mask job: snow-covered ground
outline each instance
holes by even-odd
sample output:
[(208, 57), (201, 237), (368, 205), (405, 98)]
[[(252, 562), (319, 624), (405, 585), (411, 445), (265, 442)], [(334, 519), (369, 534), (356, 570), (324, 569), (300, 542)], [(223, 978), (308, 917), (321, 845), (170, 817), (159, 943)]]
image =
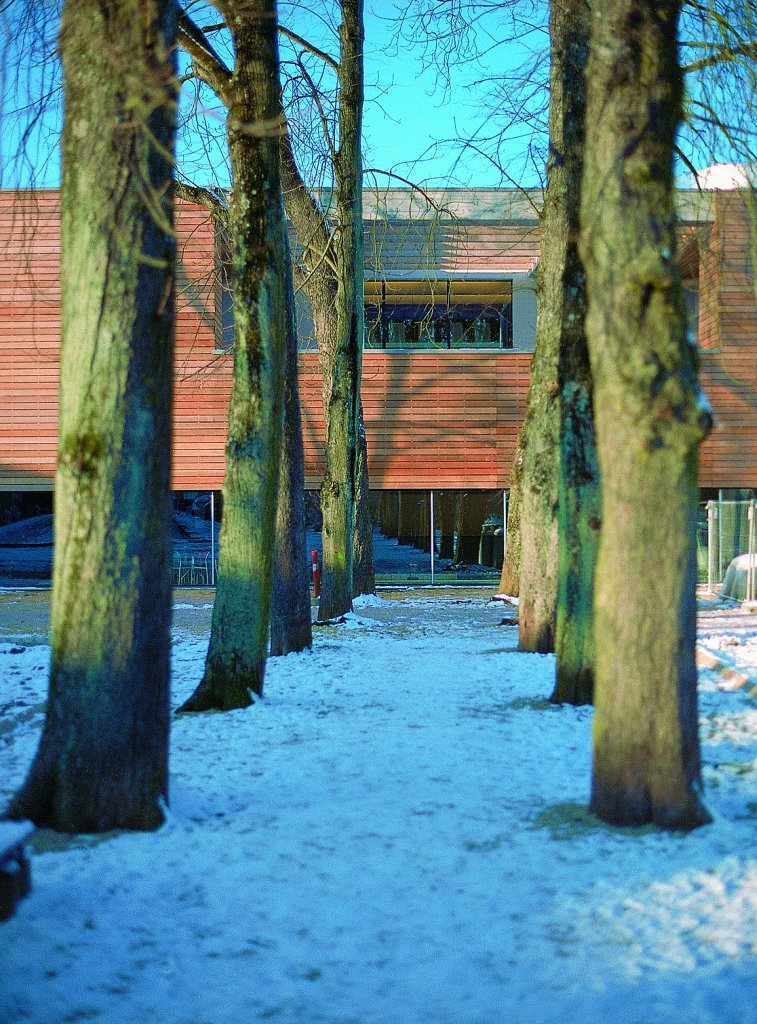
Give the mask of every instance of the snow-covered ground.
[[(743, 691), (721, 692), (715, 672), (702, 672), (700, 705), (706, 799), (715, 823), (688, 835), (606, 828), (588, 815), (591, 710), (549, 706), (553, 658), (517, 652), (516, 626), (501, 623), (507, 609), (470, 594), (464, 597), (369, 599), (343, 625), (318, 628), (314, 651), (269, 662), (265, 698), (247, 711), (177, 718), (173, 723), (171, 805), (167, 824), (155, 833), (63, 838), (41, 831), (34, 842), (32, 894), (0, 930), (0, 1021), (42, 1024), (94, 1021), (100, 1024), (228, 1024), (264, 1020), (293, 1024), (593, 1024), (755, 1024), (757, 1020), (757, 703)], [(18, 786), (33, 754), (43, 716), (48, 648), (4, 641), (0, 646), (0, 803)], [(208, 632), (184, 629), (174, 632), (174, 701), (188, 697), (201, 672)], [(739, 660), (757, 678), (757, 640), (741, 630)]]

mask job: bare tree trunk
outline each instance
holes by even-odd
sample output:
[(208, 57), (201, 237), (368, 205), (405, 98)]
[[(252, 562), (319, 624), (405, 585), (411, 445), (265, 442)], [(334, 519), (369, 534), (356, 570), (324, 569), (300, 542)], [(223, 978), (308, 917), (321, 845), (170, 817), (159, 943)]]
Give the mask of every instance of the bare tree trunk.
[(55, 544), (51, 634), (52, 662), (45, 728), (30, 773), (8, 812), (69, 833), (159, 826), (168, 792), (170, 605), (170, 480), (174, 247), (171, 189), (177, 88), (175, 64), (176, 15), (173, 3), (79, 1), (64, 4), (60, 37), (64, 74), (65, 113), (62, 143), (62, 331), (59, 452), (55, 499)]
[(353, 596), (375, 593), (375, 572), (373, 552), (373, 518), (370, 501), (369, 482), (367, 467), (367, 451), (366, 436), (361, 403), (359, 413), (358, 438), (359, 438), (357, 480), (354, 508), (353, 541)]
[(538, 299), (535, 353), (532, 362), (526, 412), (520, 440), (523, 447), (522, 474), (520, 480), (520, 509), (519, 645), (522, 650), (546, 653), (554, 650), (557, 590), (557, 520), (559, 465), (560, 419), (558, 372), (563, 282), (561, 254), (566, 241), (558, 203), (547, 191), (540, 230), (541, 258), (538, 273)]
[(556, 638), (556, 684), (550, 699), (555, 703), (590, 704), (593, 694), (594, 647), (593, 586), (601, 511), (592, 399), (592, 382), (585, 331), (586, 305), (585, 273), (577, 247), (580, 228), (580, 183), (582, 178), (585, 135), (585, 72), (590, 30), (590, 8), (588, 0), (564, 0), (551, 8), (550, 159), (548, 165), (546, 202), (552, 231), (558, 242), (550, 250), (563, 284), (559, 295), (560, 340), (558, 366), (560, 414), (557, 626)]
[(587, 126), (581, 244), (589, 294), (588, 337), (594, 383), (598, 451), (602, 477), (603, 521), (595, 583), (596, 653), (594, 748), (591, 807), (603, 819), (620, 825), (653, 822), (666, 828), (689, 829), (710, 820), (702, 803), (696, 691), (695, 632), (697, 449), (710, 424), (697, 384), (695, 349), (686, 342), (684, 304), (676, 256), (676, 229), (673, 202), (673, 145), (681, 114), (682, 82), (675, 45), (680, 0), (593, 0), (591, 50), (587, 74)]
[(219, 545), (219, 577), (213, 613), (210, 643), (203, 680), (181, 711), (223, 710), (247, 706), (262, 692), (269, 637), (280, 449), (283, 424), (283, 397), (288, 335), (293, 299), (289, 269), (289, 245), (280, 190), (277, 134), (251, 132), (252, 126), (275, 123), (279, 116), (278, 54), (274, 0), (257, 0), (237, 9), (230, 23), (237, 60), (230, 87), (233, 96), (227, 129), (233, 180), (229, 211), (229, 228), (234, 247), (233, 294), (235, 329), (234, 372), (230, 404), (223, 501), (224, 512)]
[(359, 412), (363, 335), (363, 274), (362, 169), (361, 147), (363, 92), (363, 0), (341, 0), (342, 19), (339, 30), (340, 39), (339, 146), (334, 159), (336, 194), (337, 236), (334, 241), (336, 256), (336, 310), (338, 327), (337, 342), (333, 355), (326, 430), (327, 461), (321, 496), (324, 526), (322, 536), (324, 569), (319, 610), (320, 619), (325, 620), (350, 610), (353, 584), (352, 553), (354, 502), (358, 484)]
[[(339, 92), (339, 145), (334, 156), (336, 187), (336, 231), (330, 226), (299, 173), (288, 133), (282, 134), (280, 156), (287, 209), (304, 250), (305, 275), (302, 286), (311, 304), (323, 378), (324, 419), (326, 434), (326, 469), (321, 492), (323, 567), (319, 616), (323, 621), (350, 611), (354, 578), (354, 528), (368, 529), (368, 506), (355, 509), (355, 501), (368, 501), (367, 460), (361, 459), (360, 418), (360, 386), (363, 330), (362, 165), (361, 148), (363, 88), (363, 0), (342, 0), (342, 22), (340, 29)], [(369, 584), (372, 536), (363, 533), (357, 542), (361, 576), (358, 585), (360, 590)]]
[[(290, 306), (287, 342), (287, 359), (284, 398), (284, 432), (276, 520), (276, 539), (274, 561), (274, 576), (271, 624), (270, 655), (279, 656), (312, 647), (312, 627), (310, 589), (310, 568), (306, 543), (304, 476), (304, 460), (298, 378), (298, 344), (294, 308)], [(292, 294), (290, 280), (288, 289)]]
[(521, 539), (520, 527), (521, 499), (521, 486), (523, 455), (522, 441), (523, 435), (522, 427), (517, 442), (508, 497), (507, 520), (507, 540), (498, 592), (511, 596), (518, 597), (520, 592)]

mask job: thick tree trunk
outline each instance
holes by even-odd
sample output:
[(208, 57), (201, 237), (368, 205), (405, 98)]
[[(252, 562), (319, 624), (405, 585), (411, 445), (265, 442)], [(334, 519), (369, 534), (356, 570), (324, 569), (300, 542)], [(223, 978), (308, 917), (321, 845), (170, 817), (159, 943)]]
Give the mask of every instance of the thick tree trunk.
[(288, 240), (280, 189), (277, 135), (252, 133), (250, 126), (275, 123), (279, 114), (278, 57), (274, 0), (258, 0), (238, 10), (231, 24), (235, 50), (235, 68), (230, 88), (233, 96), (227, 129), (233, 181), (229, 212), (230, 234), (234, 244), (233, 287), (235, 345), (223, 495), (224, 511), (219, 546), (219, 575), (204, 677), (192, 697), (182, 706), (182, 712), (245, 707), (262, 691), (269, 636), (280, 450), (283, 420), (283, 396), (287, 349), (288, 316), (292, 303)]
[(556, 682), (551, 701), (578, 704), (590, 703), (593, 695), (594, 646), (593, 585), (600, 520), (599, 475), (594, 434), (591, 376), (585, 330), (586, 306), (585, 274), (577, 247), (580, 228), (580, 195), (585, 137), (585, 72), (590, 30), (590, 8), (588, 0), (566, 0), (551, 7), (550, 159), (548, 164), (547, 197), (552, 228), (559, 241), (550, 251), (559, 264), (562, 286), (559, 298), (560, 337), (558, 367), (560, 415), (557, 614), (556, 649)]
[(354, 506), (353, 541), (353, 596), (375, 593), (375, 572), (373, 550), (373, 516), (371, 507), (367, 463), (367, 451), (366, 436), (361, 403), (359, 411), (358, 437), (359, 441), (358, 452), (357, 485)]
[[(271, 622), (270, 654), (276, 657), (312, 647), (312, 626), (310, 588), (310, 566), (306, 544), (303, 443), (298, 378), (298, 343), (294, 310), (290, 307), (287, 330), (287, 359), (284, 395), (284, 431), (276, 519), (276, 537), (273, 573), (274, 577)], [(293, 296), (290, 280), (287, 291)]]
[(507, 537), (499, 588), (499, 593), (515, 597), (519, 597), (520, 587), (521, 539), (520, 528), (521, 486), (523, 455), (522, 443), (523, 433), (522, 427), (518, 437), (511, 478), (511, 484), (508, 494), (507, 517)]
[[(523, 459), (520, 492), (519, 646), (524, 651), (550, 652), (554, 650), (557, 594), (557, 523), (560, 427), (558, 372), (562, 300), (562, 254), (566, 241), (559, 202), (547, 189), (541, 223), (541, 259), (538, 272), (538, 298), (535, 352), (532, 362), (526, 412), (520, 440), (523, 447)], [(556, 155), (551, 152), (551, 163)]]
[(62, 144), (62, 330), (59, 451), (55, 499), (55, 543), (51, 638), (52, 654), (50, 685), (44, 732), (27, 780), (10, 807), (9, 814), (68, 832), (153, 828), (161, 823), (168, 782), (170, 611), (170, 480), (174, 251), (171, 190), (175, 128), (176, 81), (175, 62), (176, 15), (173, 3), (103, 2), (79, 0), (63, 7), (60, 42), (64, 73), (65, 114)]
[(593, 385), (585, 351), (575, 350), (572, 369), (566, 371), (566, 380), (561, 387), (562, 425), (560, 479), (559, 536), (559, 568), (556, 649), (556, 683), (550, 699), (554, 703), (588, 704), (592, 702), (594, 683), (594, 579), (601, 524), (601, 497), (593, 415)]
[(581, 241), (589, 297), (588, 336), (594, 383), (598, 451), (602, 477), (603, 521), (595, 583), (596, 653), (594, 748), (591, 808), (606, 821), (619, 824), (653, 823), (673, 829), (690, 829), (709, 820), (701, 799), (695, 657), (697, 449), (710, 424), (697, 384), (695, 350), (686, 342), (684, 303), (675, 255), (676, 233), (673, 205), (673, 145), (681, 113), (682, 79), (675, 50), (679, 0), (666, 0), (653, 5), (641, 0), (593, 0), (592, 43), (587, 76), (587, 130)]

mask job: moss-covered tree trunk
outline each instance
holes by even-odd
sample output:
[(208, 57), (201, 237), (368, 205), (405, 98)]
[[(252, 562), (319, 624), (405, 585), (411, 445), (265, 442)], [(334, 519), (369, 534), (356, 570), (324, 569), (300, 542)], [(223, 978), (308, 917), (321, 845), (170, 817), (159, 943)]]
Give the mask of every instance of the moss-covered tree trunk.
[(271, 128), (279, 119), (278, 54), (274, 0), (257, 0), (237, 7), (229, 21), (235, 49), (235, 67), (231, 81), (227, 134), (232, 175), (228, 225), (233, 247), (233, 302), (235, 334), (233, 381), (229, 410), (223, 502), (224, 511), (219, 544), (219, 577), (213, 613), (210, 643), (202, 682), (181, 711), (246, 707), (262, 692), (269, 635), (286, 355), (292, 303), (288, 239), (281, 195), (277, 135)]
[(585, 73), (590, 31), (590, 6), (587, 0), (565, 0), (552, 6), (550, 22), (551, 50), (550, 139), (547, 191), (561, 243), (552, 250), (552, 257), (561, 261), (560, 326), (558, 373), (560, 414), (557, 613), (556, 634), (556, 681), (551, 701), (578, 704), (591, 703), (593, 693), (594, 646), (593, 585), (601, 513), (598, 468), (594, 430), (592, 383), (585, 329), (586, 307), (585, 274), (577, 247), (580, 228), (580, 195), (585, 137)]
[(520, 592), (520, 571), (521, 549), (520, 521), (522, 468), (523, 460), (523, 427), (518, 436), (511, 475), (510, 488), (508, 493), (506, 542), (499, 588), (500, 594), (518, 597)]
[(587, 131), (582, 210), (581, 250), (586, 270), (589, 302), (587, 329), (594, 382), (597, 440), (602, 479), (603, 521), (595, 582), (596, 656), (594, 743), (591, 807), (603, 820), (624, 825), (652, 822), (667, 828), (689, 829), (709, 820), (701, 801), (695, 653), (697, 451), (710, 423), (698, 389), (695, 349), (686, 342), (684, 304), (676, 258), (676, 229), (673, 205), (673, 145), (681, 114), (682, 82), (675, 45), (680, 0), (593, 0), (591, 49), (587, 74)]
[[(323, 562), (319, 616), (323, 621), (351, 610), (352, 594), (373, 588), (372, 522), (370, 517), (366, 449), (360, 409), (363, 315), (362, 169), (361, 147), (363, 88), (363, 7), (357, 0), (341, 0), (342, 22), (340, 29), (340, 58), (337, 65), (339, 140), (334, 152), (335, 197), (334, 224), (329, 222), (299, 173), (288, 132), (282, 134), (280, 155), (287, 209), (303, 249), (304, 276), (301, 284), (312, 309), (323, 380), (326, 468), (321, 494)], [(357, 558), (358, 578), (353, 572)]]
[(64, 81), (64, 124), (62, 141), (61, 238), (62, 344), (51, 637), (52, 655), (49, 694), (43, 737), (26, 781), (10, 806), (10, 815), (69, 832), (154, 828), (162, 821), (168, 783), (170, 579), (170, 470), (174, 265), (172, 189), (176, 94), (175, 61), (176, 13), (171, 2), (79, 0), (64, 5), (60, 36)]
[(336, 305), (338, 332), (333, 358), (326, 425), (327, 465), (321, 492), (323, 562), (324, 568), (318, 617), (325, 620), (350, 610), (353, 590), (352, 547), (354, 520), (354, 503), (358, 483), (359, 413), (363, 336), (363, 274), (362, 167), (361, 147), (363, 94), (363, 0), (341, 0), (339, 83), (339, 142), (334, 157), (336, 204)]
[(375, 593), (375, 571), (373, 549), (373, 518), (370, 497), (367, 463), (367, 442), (361, 402), (360, 402), (358, 425), (358, 462), (356, 478), (357, 482), (354, 505), (353, 542), (353, 596)]
[[(545, 194), (540, 233), (541, 258), (538, 270), (536, 340), (525, 416), (520, 438), (523, 456), (520, 482), (520, 504), (519, 646), (522, 650), (546, 653), (554, 650), (557, 594), (557, 523), (560, 427), (558, 372), (562, 300), (562, 258), (566, 241), (560, 199), (547, 188)], [(557, 157), (550, 147), (549, 165), (553, 166)]]
[[(271, 619), (270, 654), (278, 656), (303, 650), (312, 646), (310, 579), (311, 570), (306, 545), (304, 474), (304, 460), (298, 374), (298, 342), (293, 305), (289, 310), (287, 330), (287, 359), (284, 398), (284, 432), (275, 529), (274, 580)], [(293, 295), (290, 282), (287, 289)]]

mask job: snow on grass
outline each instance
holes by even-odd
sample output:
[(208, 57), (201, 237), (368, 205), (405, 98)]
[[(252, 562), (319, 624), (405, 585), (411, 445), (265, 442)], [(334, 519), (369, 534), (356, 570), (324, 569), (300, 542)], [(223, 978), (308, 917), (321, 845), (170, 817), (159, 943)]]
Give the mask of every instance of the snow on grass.
[(706, 650), (713, 653), (721, 663), (745, 675), (750, 681), (752, 685), (757, 685), (757, 632), (745, 635), (743, 630), (714, 630), (708, 634), (702, 645)]
[[(611, 1022), (615, 1024), (755, 1024), (757, 968), (757, 706), (740, 693), (722, 693), (714, 673), (702, 674), (701, 714), (706, 799), (715, 823), (688, 835), (608, 828), (588, 814), (591, 710), (549, 706), (554, 659), (517, 651), (517, 628), (502, 623), (502, 606), (469, 599), (409, 598), (360, 603), (344, 624), (316, 627), (314, 651), (269, 661), (264, 699), (246, 711), (177, 717), (173, 722), (171, 804), (167, 824), (156, 833), (64, 838), (43, 831), (35, 841), (33, 892), (0, 933), (0, 1020), (49, 1024), (88, 1020), (111, 1024), (228, 1024), (264, 1019), (299, 1024), (459, 1024)], [(48, 648), (0, 646), (4, 732), (0, 732), (0, 797), (4, 801), (23, 778), (41, 727)], [(208, 636), (176, 632), (173, 646), (175, 706), (189, 696), (200, 677)]]

